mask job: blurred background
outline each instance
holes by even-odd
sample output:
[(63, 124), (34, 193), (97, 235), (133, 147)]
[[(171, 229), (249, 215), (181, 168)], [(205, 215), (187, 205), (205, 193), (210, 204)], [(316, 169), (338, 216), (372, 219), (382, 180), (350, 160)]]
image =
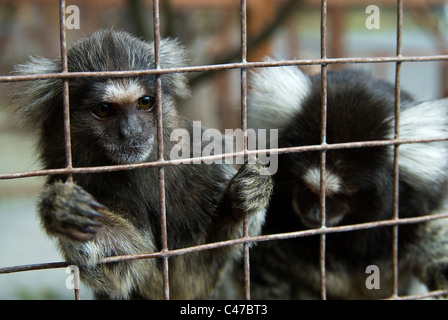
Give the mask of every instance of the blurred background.
[[(190, 51), (189, 65), (207, 65), (241, 61), (240, 50), (240, 0), (160, 0), (162, 37), (178, 38)], [(261, 61), (266, 55), (283, 59), (320, 59), (320, 0), (248, 0), (248, 61)], [(394, 56), (396, 52), (396, 0), (328, 0), (328, 57), (375, 57)], [(58, 261), (62, 260), (53, 242), (41, 231), (35, 211), (35, 206), (44, 178), (24, 178), (11, 180), (0, 180), (0, 267)], [(59, 2), (55, 0), (0, 0), (0, 75), (9, 75), (13, 65), (25, 61), (29, 55), (39, 55), (51, 58), (59, 57)], [(200, 120), (207, 126), (220, 129), (240, 127), (240, 70), (188, 74), (193, 98), (180, 103), (181, 112), (193, 120)], [(67, 34), (69, 45), (78, 39), (87, 36), (97, 29), (108, 27), (129, 32), (148, 40), (153, 40), (152, 0), (73, 0), (66, 3), (79, 7), (80, 29), (70, 29)], [(405, 0), (404, 5), (403, 36), (403, 56), (417, 56), (447, 54), (448, 11), (447, 2), (443, 0)], [(35, 153), (34, 135), (19, 128), (6, 111), (8, 86), (0, 83), (0, 174), (27, 171), (40, 168)], [(65, 287), (67, 276), (65, 268), (0, 275), (0, 299), (73, 299), (73, 292)], [(448, 94), (446, 62), (402, 63), (402, 87), (421, 100), (444, 97)], [(329, 68), (360, 68), (393, 82), (395, 75), (395, 63), (373, 63), (375, 64), (334, 65)], [(370, 4), (379, 8), (379, 28), (369, 29), (365, 22), (372, 14), (365, 11)], [(320, 72), (320, 65), (303, 67), (309, 73)], [(83, 286), (81, 293), (83, 299), (91, 298), (91, 292)]]

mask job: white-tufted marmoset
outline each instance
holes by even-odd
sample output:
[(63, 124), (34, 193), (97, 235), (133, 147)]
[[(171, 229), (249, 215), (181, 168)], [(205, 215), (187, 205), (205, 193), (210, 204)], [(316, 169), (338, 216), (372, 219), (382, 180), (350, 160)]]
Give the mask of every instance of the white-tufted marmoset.
[[(162, 249), (159, 197), (159, 169), (153, 166), (125, 171), (73, 174), (73, 184), (63, 175), (49, 175), (38, 204), (38, 212), (43, 226), (47, 233), (57, 238), (59, 246), (66, 260), (81, 267), (81, 280), (92, 287), (97, 297), (118, 299), (136, 298), (163, 299), (162, 259), (137, 260), (105, 264), (96, 264), (101, 259), (110, 256), (157, 252)], [(69, 93), (72, 157), (73, 167), (88, 167), (158, 161), (156, 94), (156, 79), (153, 74), (129, 77), (79, 77), (69, 79)], [(258, 174), (263, 166), (258, 162), (253, 164), (246, 163), (237, 171), (232, 164), (201, 164), (165, 166), (166, 211), (168, 248), (174, 249), (236, 238), (243, 235), (243, 219), (248, 216), (250, 235), (259, 234), (273, 185), (270, 176)], [(45, 169), (64, 168), (66, 163), (63, 121), (62, 79), (47, 79), (16, 83), (12, 93), (16, 117), (28, 128), (38, 132), (40, 158)], [(154, 46), (127, 33), (109, 30), (100, 30), (74, 44), (68, 51), (68, 72), (144, 70), (154, 69)], [(201, 299), (226, 297), (222, 284), (233, 263), (242, 256), (242, 245), (170, 257), (169, 262), (170, 297), (174, 299)], [(174, 142), (170, 140), (170, 133), (175, 129), (192, 130), (192, 123), (176, 111), (175, 98), (189, 95), (184, 73), (161, 74), (164, 154), (167, 161)], [(184, 67), (186, 56), (184, 48), (175, 40), (163, 39), (160, 44), (161, 68)], [(62, 72), (60, 60), (32, 57), (29, 61), (14, 68), (17, 75), (41, 74)]]

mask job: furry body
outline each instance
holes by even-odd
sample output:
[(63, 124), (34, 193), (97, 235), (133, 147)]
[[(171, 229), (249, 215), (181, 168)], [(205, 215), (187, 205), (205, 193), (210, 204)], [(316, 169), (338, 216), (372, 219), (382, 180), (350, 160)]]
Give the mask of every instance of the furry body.
[[(393, 218), (393, 146), (326, 150), (326, 226), (333, 226), (385, 220)], [(297, 67), (266, 68), (253, 74), (249, 108), (249, 128), (276, 128), (280, 130), (278, 147), (317, 145), (321, 144), (321, 77), (304, 75)], [(386, 298), (392, 294), (392, 228), (382, 227), (358, 231), (330, 234), (326, 235), (326, 271), (327, 297), (338, 299), (361, 298)], [(327, 144), (363, 141), (394, 139), (394, 121), (395, 91), (392, 85), (363, 73), (354, 71), (328, 72), (327, 125)], [(253, 299), (277, 298), (282, 299), (320, 298), (319, 236), (261, 243), (251, 252), (252, 294)], [(274, 177), (275, 191), (269, 207), (263, 234), (281, 233), (321, 227), (320, 198), (320, 152), (299, 152), (279, 155), (279, 169)], [(448, 142), (425, 143), (406, 144), (399, 146), (399, 216), (403, 218), (431, 214), (442, 208), (448, 175)], [(448, 224), (444, 219), (424, 224), (399, 226), (399, 259), (400, 293), (406, 293), (407, 275), (417, 276), (430, 290), (444, 288), (448, 286)], [(448, 134), (448, 99), (418, 103), (404, 91), (401, 95), (400, 134), (401, 139), (447, 138)], [(366, 289), (366, 268), (371, 264), (380, 267), (380, 290)]]
[[(74, 183), (66, 182), (64, 176), (50, 176), (39, 204), (39, 214), (44, 228), (51, 236), (56, 236), (65, 259), (81, 267), (81, 279), (93, 288), (97, 296), (105, 298), (162, 298), (162, 263), (160, 259), (152, 259), (97, 265), (98, 260), (105, 257), (126, 254), (158, 252), (162, 249), (159, 201), (159, 168), (145, 168), (133, 170), (92, 174), (74, 174)], [(76, 78), (69, 81), (73, 163), (74, 167), (96, 166), (153, 161), (158, 159), (156, 110), (153, 106), (156, 93), (156, 83), (153, 75), (125, 78)], [(168, 248), (175, 249), (239, 237), (243, 231), (243, 218), (248, 215), (251, 234), (258, 234), (264, 219), (264, 207), (267, 203), (272, 187), (271, 177), (257, 175), (262, 166), (258, 164), (245, 164), (238, 172), (230, 165), (191, 165), (169, 166), (165, 168), (165, 178)], [(16, 117), (29, 127), (38, 130), (40, 155), (44, 168), (59, 168), (65, 166), (61, 80), (53, 79), (20, 85), (15, 91), (14, 101), (17, 106)], [(78, 41), (68, 52), (69, 72), (139, 70), (152, 69), (154, 65), (153, 44), (144, 42), (126, 33), (104, 30)], [(221, 297), (220, 283), (231, 266), (241, 255), (241, 245), (169, 258), (170, 298), (187, 299)], [(174, 98), (189, 95), (183, 74), (162, 75), (162, 99), (165, 155), (169, 155), (174, 143), (169, 138), (173, 129), (182, 128), (192, 132), (191, 122), (177, 113)], [(185, 50), (174, 40), (162, 40), (161, 45), (161, 67), (168, 68), (182, 66), (185, 62)], [(18, 74), (61, 72), (59, 60), (33, 58), (28, 63), (15, 67)], [(244, 190), (248, 185), (258, 186), (251, 194)]]

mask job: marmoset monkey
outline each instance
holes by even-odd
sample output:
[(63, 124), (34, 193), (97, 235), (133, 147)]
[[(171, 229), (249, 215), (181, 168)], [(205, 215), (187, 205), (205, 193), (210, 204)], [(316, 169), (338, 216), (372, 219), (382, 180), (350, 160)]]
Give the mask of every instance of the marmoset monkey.
[[(372, 147), (333, 149), (326, 151), (325, 190), (327, 227), (385, 220), (393, 218), (394, 146), (376, 146)], [(304, 74), (296, 67), (263, 68), (252, 74), (248, 121), (250, 128), (279, 128), (279, 147), (321, 145), (321, 87), (321, 74), (311, 76)], [(392, 296), (392, 227), (377, 227), (364, 230), (326, 234), (325, 264), (327, 299), (352, 299), (386, 298)], [(328, 71), (327, 121), (326, 140), (328, 144), (394, 139), (395, 87), (358, 70)], [(300, 299), (321, 297), (320, 266), (320, 236), (311, 236), (278, 241), (264, 242), (253, 248), (251, 255), (251, 286), (253, 299)], [(279, 155), (278, 170), (274, 177), (275, 186), (262, 234), (291, 232), (321, 227), (320, 191), (321, 187), (321, 151), (290, 153)], [(446, 141), (427, 143), (412, 143), (399, 145), (399, 217), (406, 218), (436, 213), (442, 206), (445, 199), (448, 174), (448, 146)], [(399, 226), (399, 294), (410, 294), (407, 288), (408, 280), (417, 277), (431, 290), (448, 288), (448, 224), (445, 218), (431, 222)], [(448, 137), (448, 99), (418, 102), (405, 92), (401, 92), (400, 139), (440, 139)], [(377, 284), (367, 284), (371, 265), (378, 267)]]
[[(60, 249), (67, 260), (80, 267), (82, 280), (92, 288), (99, 298), (163, 298), (162, 259), (137, 260), (107, 264), (96, 264), (101, 259), (110, 256), (157, 252), (162, 249), (159, 197), (159, 168), (147, 167), (133, 170), (73, 175), (74, 183), (67, 182), (65, 176), (50, 175), (38, 205), (38, 211), (44, 228), (48, 234), (57, 237)], [(154, 74), (131, 77), (116, 77), (74, 78), (69, 80), (69, 97), (73, 167), (86, 167), (158, 161), (156, 94), (156, 82)], [(175, 249), (242, 237), (244, 216), (248, 216), (250, 235), (258, 234), (264, 219), (264, 208), (268, 201), (273, 185), (271, 177), (257, 174), (263, 166), (258, 163), (243, 165), (237, 173), (232, 164), (202, 164), (169, 166), (165, 167), (166, 212), (168, 248)], [(13, 100), (17, 117), (28, 127), (38, 131), (40, 157), (46, 169), (64, 167), (66, 162), (63, 124), (62, 83), (61, 79), (47, 79), (31, 83), (23, 82), (15, 89)], [(68, 72), (146, 70), (154, 68), (154, 46), (123, 32), (101, 30), (77, 42), (68, 51)], [(220, 282), (243, 250), (239, 245), (169, 258), (170, 297), (174, 299), (190, 299), (223, 297)], [(192, 123), (177, 113), (175, 106), (175, 97), (186, 97), (188, 93), (185, 76), (179, 73), (162, 74), (163, 140), (166, 160), (174, 143), (170, 139), (170, 133), (175, 129), (183, 128), (191, 132)], [(161, 68), (181, 67), (185, 64), (186, 52), (175, 40), (161, 40)], [(40, 74), (61, 72), (60, 60), (32, 57), (30, 61), (15, 68), (16, 74)]]

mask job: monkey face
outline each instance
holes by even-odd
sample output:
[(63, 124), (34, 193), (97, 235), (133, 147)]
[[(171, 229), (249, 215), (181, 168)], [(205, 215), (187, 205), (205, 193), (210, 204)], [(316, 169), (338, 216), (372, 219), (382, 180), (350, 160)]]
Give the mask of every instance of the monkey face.
[(326, 226), (333, 226), (338, 225), (351, 210), (350, 200), (351, 196), (354, 192), (354, 188), (349, 186), (342, 171), (343, 167), (338, 170), (334, 169), (327, 165), (325, 172), (325, 182), (322, 189), (321, 183), (320, 155), (316, 153), (306, 155), (299, 154), (295, 155), (288, 155), (290, 162), (287, 168), (291, 168), (293, 179), (291, 191), (292, 207), (295, 213), (306, 227), (316, 228), (321, 226), (322, 208), (321, 193), (325, 192), (325, 208)]
[[(83, 77), (69, 78), (71, 139), (73, 162), (74, 166), (90, 166), (133, 163), (157, 160), (156, 146), (157, 124), (156, 107), (156, 78), (153, 74), (123, 78), (115, 77), (110, 78), (102, 77), (89, 78)], [(154, 43), (145, 42), (126, 33), (109, 30), (100, 30), (74, 44), (67, 52), (68, 72), (142, 71), (155, 69)], [(41, 157), (48, 167), (62, 167), (65, 163), (65, 149), (62, 100), (63, 87), (60, 79), (46, 79), (32, 86), (26, 83), (17, 85), (13, 99), (22, 123), (37, 129), (42, 128), (41, 142), (43, 149)], [(178, 119), (174, 98), (190, 96), (185, 75), (181, 73), (168, 73), (160, 75), (162, 86), (162, 99), (161, 103), (164, 122), (164, 130), (172, 130), (180, 125), (172, 119)], [(186, 50), (175, 40), (163, 39), (160, 42), (160, 67), (164, 69), (177, 68), (185, 65)], [(60, 59), (51, 60), (34, 56), (29, 62), (15, 67), (16, 74), (29, 74), (52, 73), (61, 71)]]
[(381, 161), (385, 152), (384, 148), (370, 148), (368, 149), (339, 150), (327, 151), (325, 171), (325, 182), (322, 189), (321, 184), (320, 153), (316, 152), (305, 154), (289, 154), (287, 160), (288, 165), (283, 166), (286, 176), (290, 176), (289, 190), (293, 210), (305, 227), (315, 228), (321, 226), (321, 212), (323, 208), (320, 194), (325, 193), (325, 226), (335, 226), (344, 223), (357, 223), (378, 220), (385, 211), (385, 207), (392, 203), (387, 193), (392, 194), (392, 180), (391, 169)]
[(102, 155), (114, 164), (123, 164), (143, 162), (147, 160), (154, 147), (157, 133), (157, 119), (155, 107), (155, 95), (152, 89), (135, 79), (110, 79), (94, 84), (90, 91), (79, 93), (85, 97), (78, 100), (75, 96), (73, 100), (72, 125), (75, 130), (73, 134), (74, 145), (81, 143), (80, 148), (95, 148), (98, 154)]
[[(78, 78), (70, 79), (70, 112), (72, 128), (73, 161), (75, 165), (86, 166), (93, 165), (92, 158), (99, 165), (137, 163), (147, 161), (155, 161), (157, 157), (157, 145), (156, 78), (151, 74), (133, 77), (121, 78)], [(144, 42), (127, 34), (105, 30), (97, 32), (75, 44), (68, 52), (68, 67), (70, 72), (84, 72), (138, 70), (153, 69), (155, 64), (153, 44)], [(181, 74), (161, 74), (162, 88), (162, 116), (170, 120), (176, 112), (174, 97), (183, 97), (188, 95), (185, 77)], [(161, 67), (166, 68), (178, 67), (184, 63), (185, 51), (176, 41), (162, 40), (160, 44)], [(171, 126), (167, 120), (164, 127)]]
[[(316, 167), (312, 167), (301, 177), (299, 183), (292, 189), (292, 206), (295, 212), (299, 217), (302, 223), (306, 226), (312, 228), (321, 227), (322, 208), (321, 203), (321, 178), (320, 169)], [(347, 191), (342, 189), (340, 178), (329, 170), (325, 171), (325, 193), (326, 199), (325, 203), (326, 223), (327, 226), (333, 226), (338, 224), (350, 210), (349, 200)]]

